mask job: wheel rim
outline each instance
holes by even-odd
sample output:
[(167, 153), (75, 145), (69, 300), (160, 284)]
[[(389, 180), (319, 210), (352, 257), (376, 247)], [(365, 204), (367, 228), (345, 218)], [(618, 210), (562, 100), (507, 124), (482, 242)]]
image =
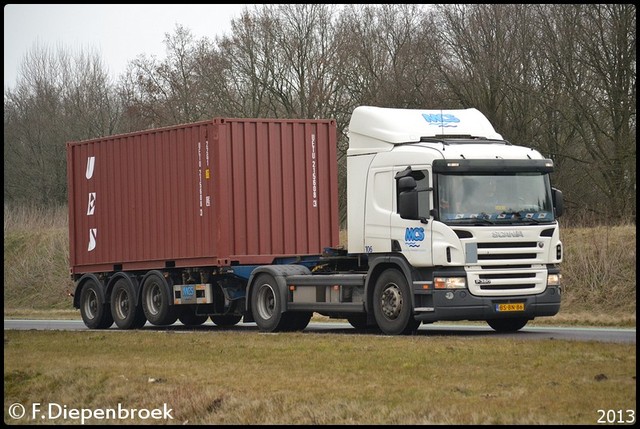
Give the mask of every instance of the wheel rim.
[(126, 291), (121, 289), (117, 293), (115, 299), (115, 309), (117, 317), (121, 320), (126, 319), (129, 314), (129, 297)]
[(398, 318), (402, 310), (403, 304), (403, 299), (402, 294), (398, 285), (393, 283), (388, 285), (383, 292), (381, 296), (381, 306), (382, 312), (386, 318), (394, 320)]
[(94, 290), (89, 290), (87, 298), (84, 304), (84, 311), (86, 315), (89, 319), (93, 319), (96, 317), (98, 309), (98, 298)]
[(275, 296), (274, 291), (269, 284), (263, 284), (260, 288), (258, 292), (257, 303), (257, 311), (259, 315), (262, 319), (267, 320), (271, 318), (274, 312), (275, 304)]
[(146, 297), (147, 308), (150, 314), (155, 315), (159, 314), (159, 309), (162, 302), (161, 290), (158, 284), (153, 284), (150, 288), (149, 292)]

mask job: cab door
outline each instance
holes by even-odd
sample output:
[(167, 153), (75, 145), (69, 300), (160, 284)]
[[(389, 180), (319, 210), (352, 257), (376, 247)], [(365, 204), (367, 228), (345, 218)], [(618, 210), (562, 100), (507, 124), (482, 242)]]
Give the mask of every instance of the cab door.
[[(431, 247), (433, 219), (429, 211), (433, 207), (431, 181), (431, 169), (427, 166), (411, 166), (403, 165), (394, 167), (393, 172), (393, 209), (391, 215), (391, 231), (392, 251), (402, 252), (413, 267), (432, 266), (432, 251)], [(402, 218), (400, 207), (404, 204), (406, 209), (406, 202), (414, 199), (417, 198), (417, 205), (410, 210), (412, 214), (407, 218)], [(409, 189), (415, 185), (415, 189)], [(408, 180), (402, 178), (413, 178)]]

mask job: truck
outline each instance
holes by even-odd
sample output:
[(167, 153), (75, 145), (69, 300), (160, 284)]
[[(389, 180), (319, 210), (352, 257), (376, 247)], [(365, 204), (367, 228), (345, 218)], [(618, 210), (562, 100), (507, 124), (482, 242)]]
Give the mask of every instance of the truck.
[(89, 329), (138, 329), (146, 324), (199, 326), (209, 320), (220, 327), (253, 322), (263, 333), (305, 330), (315, 312), (331, 319), (345, 319), (356, 329), (374, 329), (386, 336), (414, 334), (420, 325), (443, 321), (484, 321), (497, 332), (517, 332), (534, 318), (556, 315), (560, 310), (562, 246), (558, 219), (563, 213), (562, 192), (551, 185), (554, 162), (533, 148), (512, 144), (497, 133), (488, 119), (477, 109), (404, 109), (359, 105), (350, 116), (346, 156), (346, 232), (339, 230), (337, 128), (335, 119), (215, 118), (205, 121), (67, 143), (70, 273), (75, 286), (72, 303)]

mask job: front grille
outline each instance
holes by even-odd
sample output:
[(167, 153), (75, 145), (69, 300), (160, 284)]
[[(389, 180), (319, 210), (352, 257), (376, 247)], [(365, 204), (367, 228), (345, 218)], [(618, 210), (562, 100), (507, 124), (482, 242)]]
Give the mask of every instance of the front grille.
[(490, 285), (484, 285), (480, 286), (481, 291), (482, 290), (516, 290), (531, 289), (536, 287), (536, 284), (530, 283), (526, 283), (524, 284), (512, 284)]
[(482, 254), (478, 253), (478, 260), (482, 261), (485, 260), (494, 260), (515, 259), (534, 259), (537, 255), (534, 253), (519, 253), (497, 254)]
[(478, 249), (505, 248), (537, 248), (537, 242), (491, 242), (489, 243), (478, 243)]
[(533, 273), (504, 273), (502, 274), (480, 274), (478, 277), (481, 279), (510, 279), (531, 278), (535, 278), (537, 274)]

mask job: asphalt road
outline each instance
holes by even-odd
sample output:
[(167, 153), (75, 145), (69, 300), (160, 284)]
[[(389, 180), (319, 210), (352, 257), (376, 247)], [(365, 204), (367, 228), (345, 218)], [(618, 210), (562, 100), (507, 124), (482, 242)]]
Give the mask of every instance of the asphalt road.
[[(526, 327), (515, 333), (497, 333), (488, 326), (478, 325), (444, 324), (439, 322), (435, 324), (421, 325), (415, 335), (427, 337), (436, 336), (461, 337), (514, 338), (530, 340), (541, 339), (548, 339), (626, 343), (636, 344), (636, 328), (548, 327)], [(4, 319), (4, 330), (66, 330), (70, 331), (89, 330), (81, 320), (44, 320)], [(209, 321), (199, 327), (187, 327), (177, 322), (173, 325), (158, 327), (147, 323), (140, 331), (165, 331), (188, 332), (196, 331), (215, 332), (225, 331), (250, 332), (257, 332), (259, 328), (253, 323), (242, 323), (230, 328), (220, 328)], [(366, 330), (357, 330), (347, 323), (329, 322), (311, 322), (305, 330), (304, 333), (326, 333), (360, 335), (380, 335), (378, 331)], [(114, 324), (110, 329), (100, 331), (105, 332), (127, 332), (117, 329)]]

